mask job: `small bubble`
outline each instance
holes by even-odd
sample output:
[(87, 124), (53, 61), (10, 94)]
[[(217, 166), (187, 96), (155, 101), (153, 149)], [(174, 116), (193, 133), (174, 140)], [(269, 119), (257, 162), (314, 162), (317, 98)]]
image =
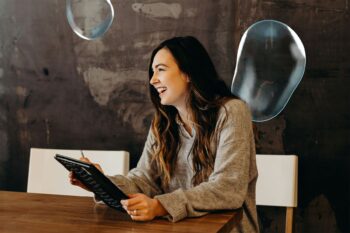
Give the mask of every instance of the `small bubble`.
[(97, 39), (103, 36), (107, 31), (110, 27), (113, 21), (114, 17), (114, 10), (110, 0), (66, 0), (66, 12), (68, 21), (71, 27), (76, 34), (80, 37), (87, 40), (92, 40)]

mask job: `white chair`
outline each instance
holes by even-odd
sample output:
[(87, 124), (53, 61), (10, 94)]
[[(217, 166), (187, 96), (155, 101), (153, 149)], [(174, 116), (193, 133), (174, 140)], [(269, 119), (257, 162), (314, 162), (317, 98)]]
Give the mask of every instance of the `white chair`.
[[(76, 186), (70, 184), (68, 176), (69, 172), (58, 162), (54, 158), (55, 154), (59, 154), (71, 157), (77, 159), (81, 158), (81, 151), (79, 150), (42, 149), (38, 148), (31, 148), (27, 188), (27, 192), (34, 193), (59, 194), (60, 195), (87, 196), (93, 196), (93, 193), (84, 190)], [(100, 164), (105, 174), (110, 175), (121, 174), (126, 175), (129, 170), (129, 153), (125, 151), (104, 151), (84, 150), (83, 152), (85, 156), (95, 163)]]
[(298, 157), (295, 155), (261, 155), (259, 154), (256, 156), (257, 160), (257, 167), (259, 175), (256, 186), (256, 204), (263, 206), (275, 206), (286, 207), (286, 216), (285, 233), (292, 233), (293, 213), (293, 208), (297, 206), (297, 202), (298, 170)]

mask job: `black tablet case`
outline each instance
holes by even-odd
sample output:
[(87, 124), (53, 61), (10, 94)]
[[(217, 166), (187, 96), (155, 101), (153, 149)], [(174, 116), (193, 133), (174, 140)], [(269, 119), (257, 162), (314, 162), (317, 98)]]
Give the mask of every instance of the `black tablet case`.
[(94, 165), (62, 155), (56, 154), (55, 159), (59, 162), (68, 170), (73, 172), (78, 180), (79, 180), (93, 192), (94, 192), (96, 196), (109, 206), (115, 209), (125, 212), (120, 203), (121, 199), (128, 199), (127, 195), (125, 194), (114, 184), (102, 173), (97, 169)]

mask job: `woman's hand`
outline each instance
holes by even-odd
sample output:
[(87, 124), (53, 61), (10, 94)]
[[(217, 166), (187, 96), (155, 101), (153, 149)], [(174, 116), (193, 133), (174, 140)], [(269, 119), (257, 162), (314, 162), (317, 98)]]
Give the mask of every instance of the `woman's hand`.
[[(77, 179), (74, 173), (75, 172), (70, 172), (69, 175), (70, 182), (73, 186), (74, 185), (78, 186), (88, 191), (92, 191), (87, 187), (81, 182)], [(103, 171), (100, 165), (98, 164), (92, 163), (89, 159), (85, 157), (80, 157), (82, 158), (78, 159), (82, 161), (93, 165), (99, 170), (103, 173)]]
[(168, 213), (157, 199), (153, 199), (143, 194), (139, 193), (135, 194), (132, 194), (128, 195), (130, 199), (124, 200), (122, 200), (121, 203), (123, 207), (131, 217), (133, 220), (140, 221), (148, 221), (153, 219), (158, 216), (163, 216), (167, 214), (169, 214)]

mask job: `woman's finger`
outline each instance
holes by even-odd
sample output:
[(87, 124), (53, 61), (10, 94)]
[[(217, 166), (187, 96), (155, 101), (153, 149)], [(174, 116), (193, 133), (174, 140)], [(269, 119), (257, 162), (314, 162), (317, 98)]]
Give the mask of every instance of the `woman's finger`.
[(141, 193), (141, 195), (135, 194), (133, 195), (128, 195), (129, 197), (129, 199), (123, 200), (121, 202), (122, 205), (128, 207), (132, 206), (139, 203), (140, 202), (142, 202), (143, 198)]
[(101, 172), (104, 173), (103, 170), (100, 165), (96, 163), (92, 163), (87, 157), (80, 157), (79, 160), (93, 165)]
[(123, 205), (123, 208), (128, 211), (140, 210), (143, 209), (147, 208), (144, 202), (137, 202), (139, 203), (135, 203), (127, 206), (125, 205)]
[(136, 211), (135, 210), (141, 213), (143, 213), (147, 212), (147, 207), (145, 203), (143, 202), (141, 202), (130, 206), (123, 206), (123, 207), (126, 211), (130, 211), (132, 212), (130, 213), (135, 213), (131, 211)]
[(86, 157), (80, 157), (79, 160), (80, 160), (87, 163), (91, 163), (91, 161)]
[(74, 172), (70, 172), (69, 175), (69, 179), (71, 184), (77, 186), (78, 186), (88, 191), (90, 191), (90, 189), (85, 186), (81, 181), (76, 178)]
[(154, 219), (150, 216), (144, 215), (139, 215), (133, 216), (135, 215), (130, 215), (132, 219), (132, 220), (137, 221), (148, 221)]
[(141, 216), (146, 214), (146, 210), (144, 209), (135, 209), (131, 210), (127, 210), (128, 214), (134, 216)]

